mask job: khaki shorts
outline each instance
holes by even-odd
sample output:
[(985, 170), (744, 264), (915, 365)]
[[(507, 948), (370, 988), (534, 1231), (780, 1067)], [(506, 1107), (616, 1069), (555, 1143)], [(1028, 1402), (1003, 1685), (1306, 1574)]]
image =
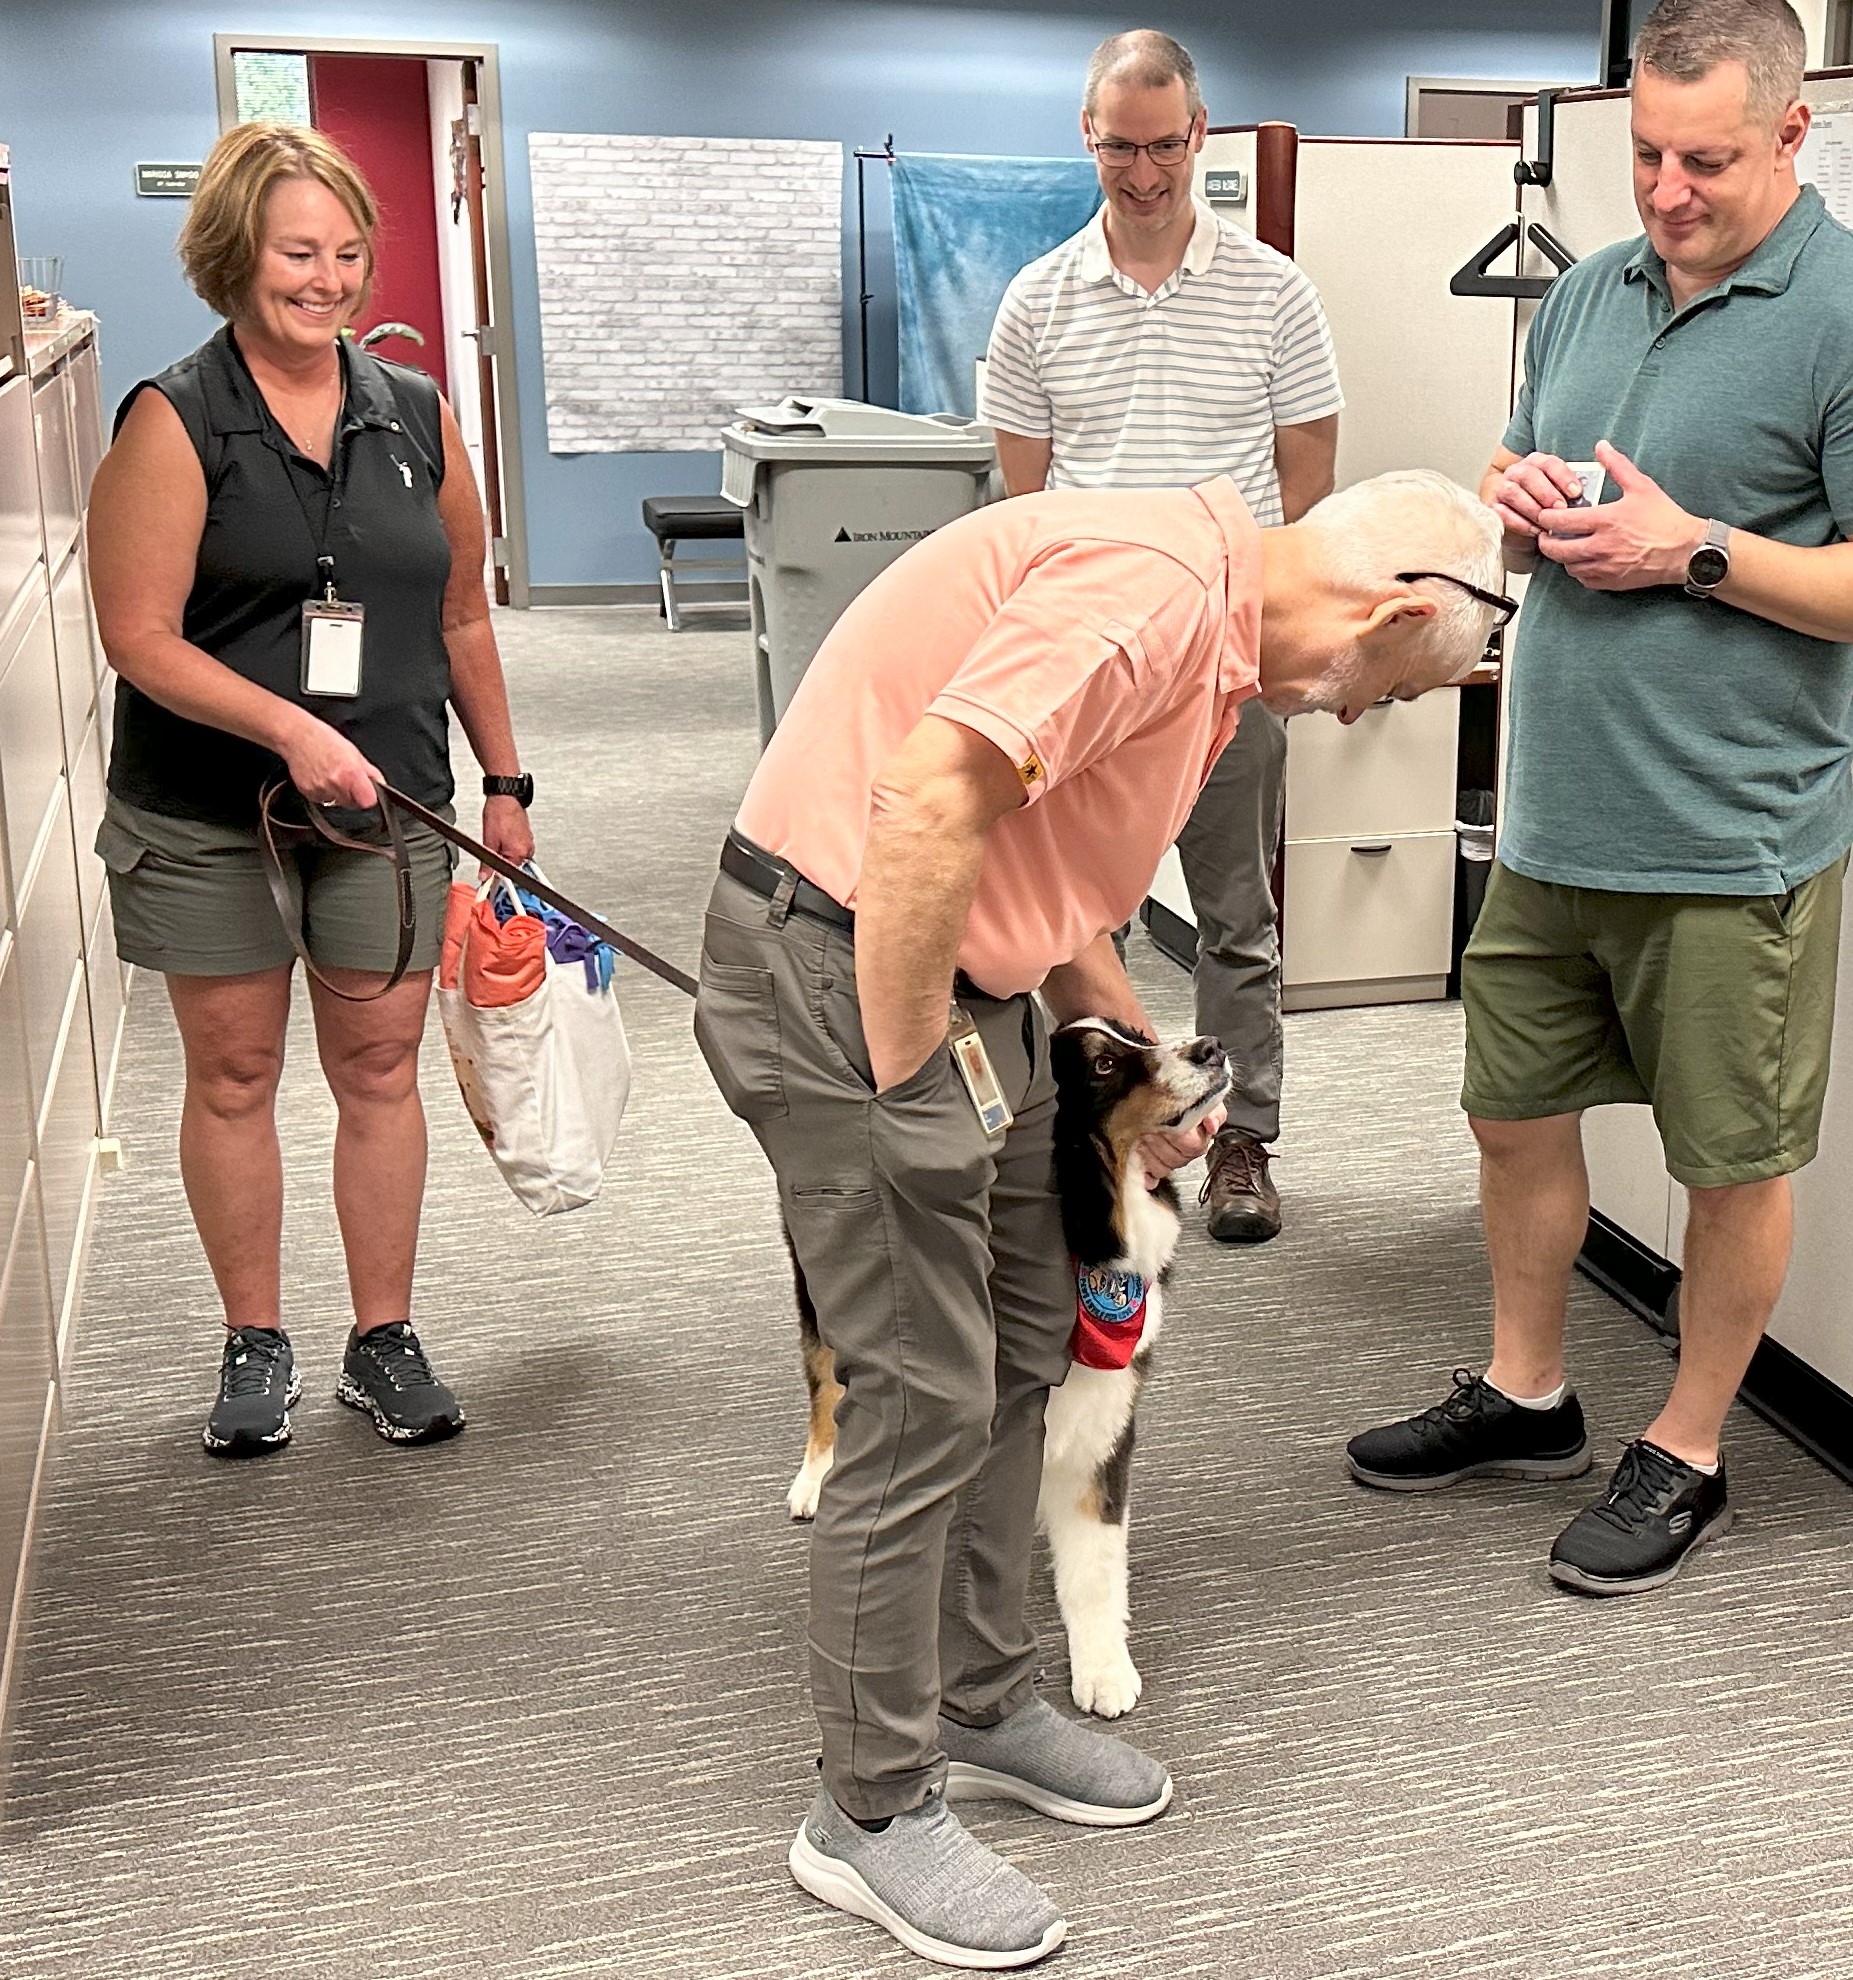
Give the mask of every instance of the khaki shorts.
[[(296, 960), (262, 870), (258, 830), (171, 817), (125, 804), (111, 795), (94, 846), (107, 867), (118, 955), (134, 966), (173, 975), (225, 976), (270, 970)], [(367, 854), (329, 848), (290, 852), (301, 878), (307, 946), (319, 966), (388, 972), (397, 956), (397, 916), (392, 865)], [(454, 849), (429, 828), (407, 820), (404, 833), (413, 873), (416, 925), (409, 970), (434, 969), (439, 959)]]
[(1716, 1187), (1762, 1180), (1803, 1168), (1816, 1154), (1829, 1062), (1846, 857), (1783, 896), (1633, 894), (1542, 884), (1496, 864), (1461, 969), (1468, 1038), (1462, 1106), (1473, 1116), (1494, 1120), (1530, 1120), (1617, 1102), (1651, 1103), (1671, 1175), (1690, 1187)]

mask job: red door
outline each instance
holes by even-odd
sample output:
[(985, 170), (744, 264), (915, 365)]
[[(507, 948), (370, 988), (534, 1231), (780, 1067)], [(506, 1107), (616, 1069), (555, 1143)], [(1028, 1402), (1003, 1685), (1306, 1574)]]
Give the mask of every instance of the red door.
[(353, 326), (356, 338), (379, 323), (404, 322), (424, 334), (422, 346), (395, 335), (373, 346), (381, 356), (424, 368), (449, 397), (436, 220), (435, 172), (425, 61), (416, 58), (310, 54), (308, 58), (314, 124), (335, 140), (360, 168), (380, 207), (380, 221), (375, 240), (376, 276), (368, 308)]

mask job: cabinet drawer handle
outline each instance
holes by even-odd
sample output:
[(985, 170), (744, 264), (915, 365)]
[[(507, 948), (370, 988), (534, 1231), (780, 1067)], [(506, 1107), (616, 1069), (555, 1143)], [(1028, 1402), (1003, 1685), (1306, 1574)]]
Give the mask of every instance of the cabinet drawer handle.
[(1353, 844), (1351, 849), (1354, 854), (1370, 857), (1379, 857), (1387, 855), (1392, 851), (1391, 841), (1383, 840)]

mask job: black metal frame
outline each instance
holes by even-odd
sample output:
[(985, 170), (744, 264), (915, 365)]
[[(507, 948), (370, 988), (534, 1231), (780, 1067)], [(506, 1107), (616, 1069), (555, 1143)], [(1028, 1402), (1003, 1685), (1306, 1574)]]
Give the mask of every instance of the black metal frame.
[(1630, 84), (1633, 7), (1630, 0), (1604, 0), (1601, 38), (1602, 60), (1601, 87), (1625, 88)]
[(856, 163), (857, 181), (856, 201), (857, 219), (860, 397), (866, 404), (869, 391), (869, 340), (868, 311), (874, 295), (868, 289), (865, 193), (865, 167), (868, 162), (882, 162), (891, 166), (895, 161), (893, 134), (889, 132), (884, 141), (884, 149), (877, 151), (856, 148), (852, 154)]

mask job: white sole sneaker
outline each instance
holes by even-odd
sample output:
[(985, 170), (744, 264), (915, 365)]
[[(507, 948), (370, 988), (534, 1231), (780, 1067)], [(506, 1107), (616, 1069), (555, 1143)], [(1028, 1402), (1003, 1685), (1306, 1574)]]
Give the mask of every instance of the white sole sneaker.
[(810, 1841), (805, 1825), (801, 1825), (787, 1856), (791, 1874), (801, 1888), (832, 1907), (881, 1926), (910, 1951), (927, 1960), (960, 1969), (996, 1971), (1022, 1968), (1045, 1958), (1065, 1941), (1067, 1923), (1059, 1918), (1033, 1947), (1000, 1952), (969, 1948), (935, 1938), (912, 1925), (881, 1899), (853, 1867), (817, 1849)]
[(209, 1419), (201, 1434), (202, 1446), (212, 1455), (237, 1457), (259, 1455), (282, 1448), (291, 1441), (293, 1434), (290, 1411), (300, 1403), (304, 1391), (301, 1375), (293, 1371), (285, 1395), (279, 1427), (273, 1432), (257, 1435), (240, 1433), (228, 1438), (216, 1437)]
[(1154, 1820), (1169, 1807), (1175, 1788), (1167, 1774), (1161, 1793), (1148, 1805), (1120, 1807), (1082, 1802), (1061, 1795), (1022, 1778), (966, 1762), (950, 1760), (943, 1790), (947, 1801), (1002, 1798), (1019, 1802), (1049, 1817), (1082, 1826), (1112, 1828), (1136, 1826)]
[(442, 1417), (422, 1427), (396, 1424), (364, 1387), (343, 1371), (337, 1381), (336, 1400), (372, 1418), (377, 1433), (386, 1440), (401, 1443), (439, 1442), (460, 1433), (466, 1425), (467, 1420), (460, 1407), (454, 1417)]

